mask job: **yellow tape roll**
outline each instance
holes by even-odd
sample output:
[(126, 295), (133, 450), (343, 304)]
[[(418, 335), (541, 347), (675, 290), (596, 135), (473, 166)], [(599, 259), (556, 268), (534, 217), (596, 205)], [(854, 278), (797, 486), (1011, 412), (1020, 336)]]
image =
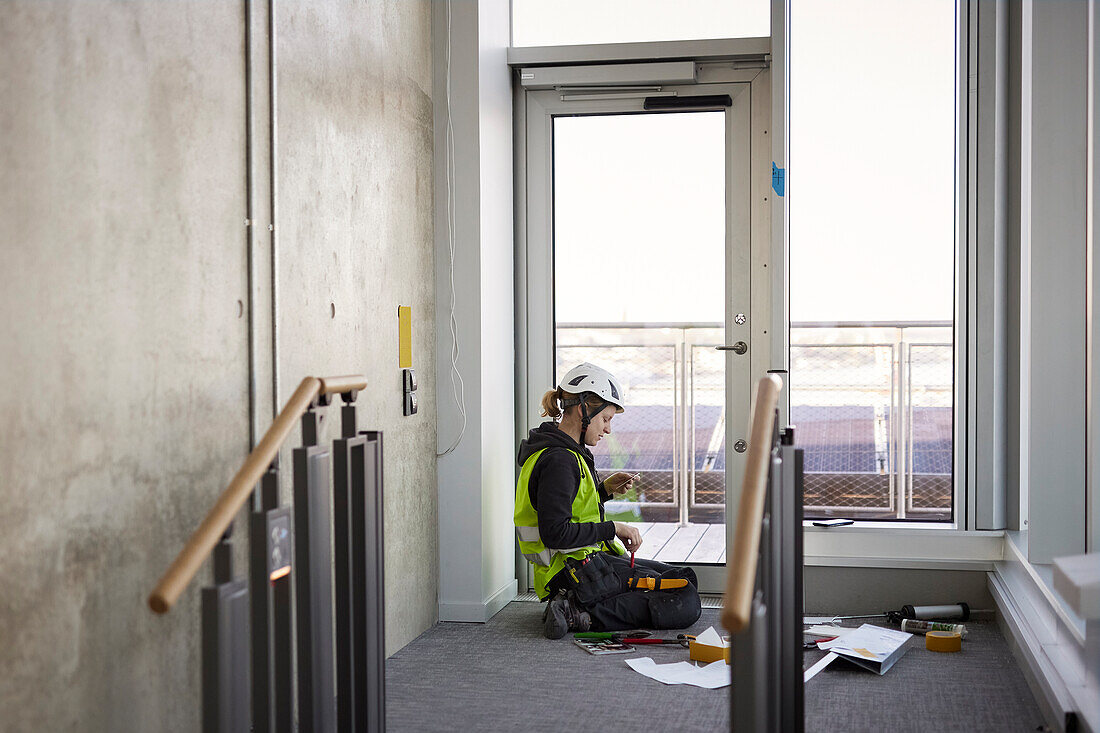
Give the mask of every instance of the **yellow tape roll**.
[(926, 649), (938, 652), (957, 652), (961, 650), (961, 634), (954, 632), (931, 631), (926, 634)]

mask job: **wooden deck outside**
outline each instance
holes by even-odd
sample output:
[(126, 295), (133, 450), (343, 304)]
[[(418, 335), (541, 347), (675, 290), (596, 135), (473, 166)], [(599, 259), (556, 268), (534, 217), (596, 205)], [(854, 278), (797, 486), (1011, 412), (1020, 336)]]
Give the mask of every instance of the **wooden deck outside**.
[(631, 522), (642, 533), (642, 544), (635, 557), (670, 563), (678, 562), (705, 563), (715, 563), (720, 564), (725, 562), (725, 549), (726, 529), (725, 524), (690, 524), (683, 527), (675, 523), (661, 523)]

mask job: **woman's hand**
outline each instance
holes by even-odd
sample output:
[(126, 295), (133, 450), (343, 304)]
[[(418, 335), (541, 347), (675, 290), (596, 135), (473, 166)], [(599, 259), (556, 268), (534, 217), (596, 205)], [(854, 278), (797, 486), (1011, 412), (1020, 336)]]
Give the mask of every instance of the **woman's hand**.
[(642, 544), (641, 534), (636, 528), (623, 522), (616, 521), (614, 524), (616, 537), (622, 541), (628, 551), (635, 552)]
[(640, 474), (632, 474), (624, 472), (617, 472), (604, 479), (604, 487), (609, 495), (613, 495), (624, 493), (633, 487), (634, 481), (640, 477)]

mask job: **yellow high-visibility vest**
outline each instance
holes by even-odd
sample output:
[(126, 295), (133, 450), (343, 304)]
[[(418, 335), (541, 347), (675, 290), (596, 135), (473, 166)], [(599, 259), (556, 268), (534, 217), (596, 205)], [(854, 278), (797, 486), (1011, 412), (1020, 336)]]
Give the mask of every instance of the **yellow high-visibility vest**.
[[(540, 600), (549, 595), (545, 585), (564, 568), (566, 558), (571, 557), (579, 560), (594, 552), (606, 550), (618, 555), (625, 554), (625, 550), (617, 540), (570, 548), (548, 548), (543, 542), (539, 533), (537, 513), (530, 500), (529, 481), (538, 459), (546, 449), (542, 449), (532, 454), (524, 463), (517, 484), (514, 518), (520, 550), (524, 557), (534, 565), (534, 586)], [(570, 450), (577, 460), (581, 478), (578, 492), (572, 504), (571, 521), (575, 523), (601, 522), (598, 490), (593, 476), (580, 453)]]

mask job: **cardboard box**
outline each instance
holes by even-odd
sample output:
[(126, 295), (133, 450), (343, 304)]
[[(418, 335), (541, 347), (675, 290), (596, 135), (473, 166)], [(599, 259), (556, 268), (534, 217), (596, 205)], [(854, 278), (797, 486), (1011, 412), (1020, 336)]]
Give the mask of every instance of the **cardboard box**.
[(723, 639), (722, 647), (699, 642), (695, 640), (691, 640), (689, 646), (689, 658), (694, 661), (710, 663), (724, 659), (728, 665), (730, 661), (730, 649), (728, 639)]

